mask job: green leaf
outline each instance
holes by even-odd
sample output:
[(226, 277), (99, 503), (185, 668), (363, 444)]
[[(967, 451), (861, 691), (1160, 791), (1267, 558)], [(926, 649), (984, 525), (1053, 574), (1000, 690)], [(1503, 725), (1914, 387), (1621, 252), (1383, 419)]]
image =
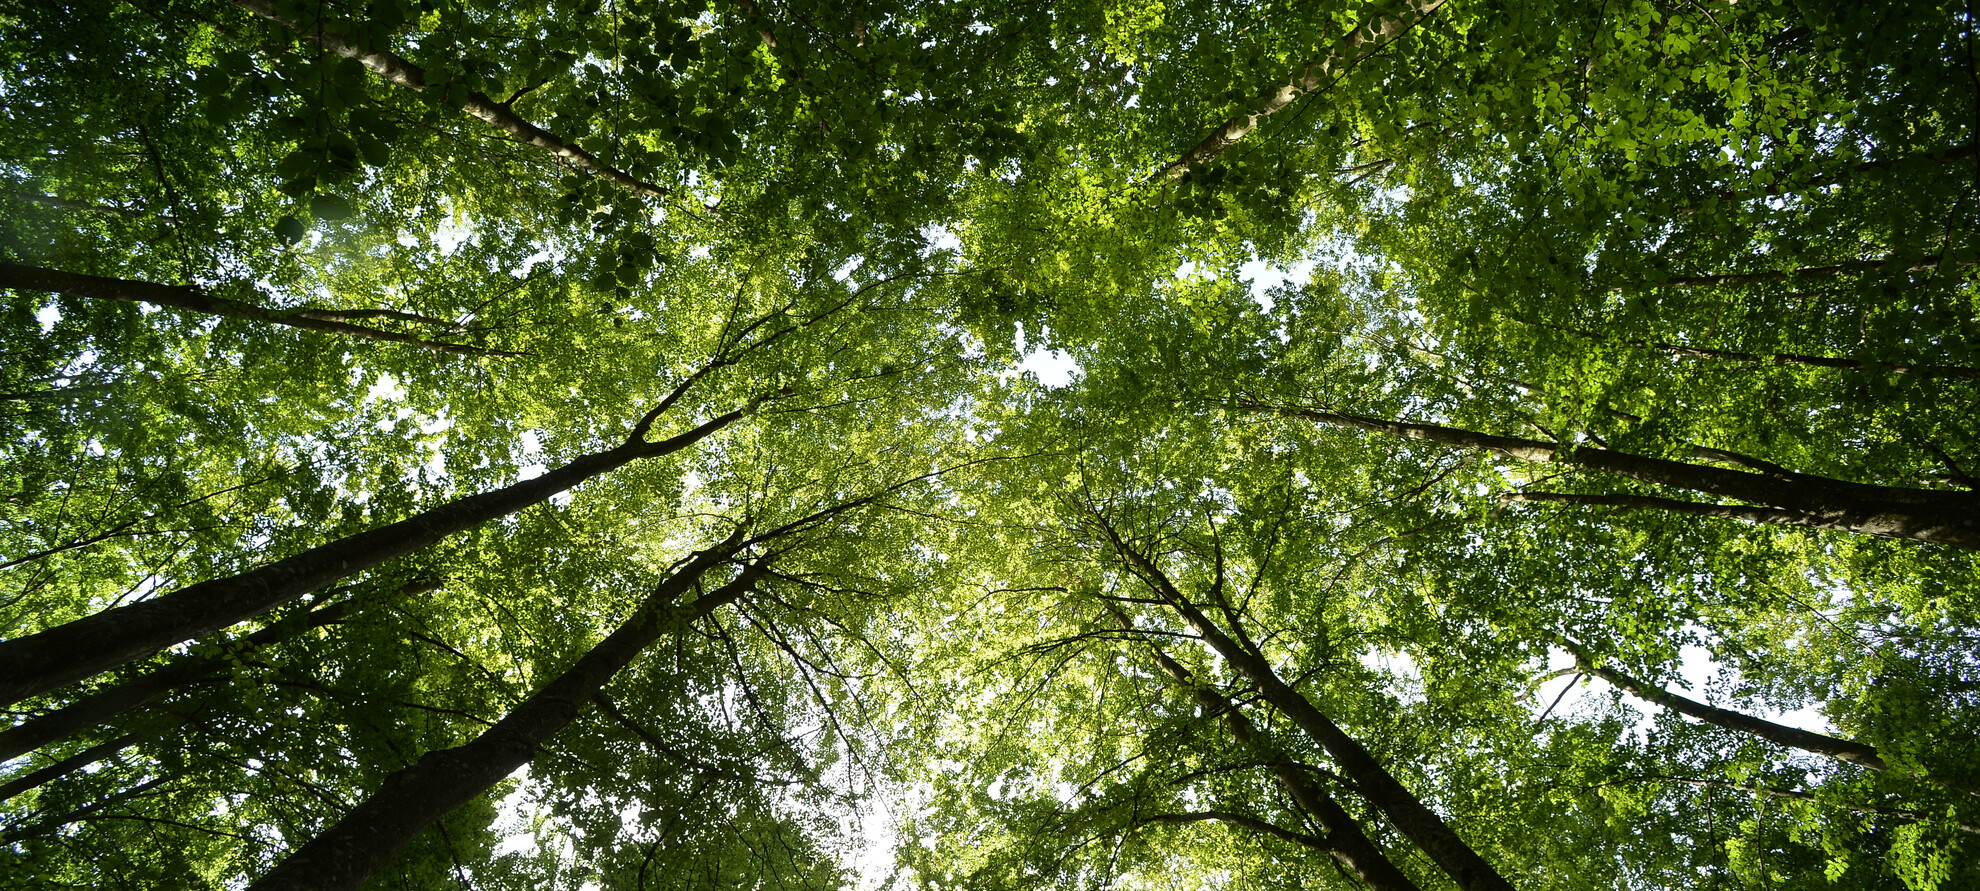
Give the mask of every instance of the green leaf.
[(301, 241), (305, 233), (305, 228), (301, 221), (292, 215), (285, 215), (274, 224), (273, 230), (277, 237), (285, 243), (293, 245)]

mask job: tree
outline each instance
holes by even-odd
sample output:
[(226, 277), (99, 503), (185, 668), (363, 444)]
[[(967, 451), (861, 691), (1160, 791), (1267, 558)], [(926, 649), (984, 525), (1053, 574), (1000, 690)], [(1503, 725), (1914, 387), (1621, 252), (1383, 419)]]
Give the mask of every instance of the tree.
[(0, 150), (0, 741), (0, 853), (19, 882), (56, 887), (846, 888), (881, 800), (899, 824), (894, 884), (936, 887), (1961, 887), (1974, 883), (1976, 543), (1976, 93), (1972, 10), (1940, 4), (1818, 9), (1786, 3), (1064, 3), (979, 7), (926, 0), (852, 2), (78, 0), (0, 9), (7, 141)]

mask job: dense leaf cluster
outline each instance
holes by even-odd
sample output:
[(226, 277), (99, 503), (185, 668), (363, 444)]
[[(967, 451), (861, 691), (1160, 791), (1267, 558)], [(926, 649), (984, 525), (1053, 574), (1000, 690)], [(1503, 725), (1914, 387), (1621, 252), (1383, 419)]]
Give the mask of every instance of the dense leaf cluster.
[(11, 0), (0, 11), (0, 523), (0, 888), (1755, 888), (1965, 888), (1980, 883), (1980, 653), (1980, 68), (1973, 10), (1953, 3), (1815, 5), (1762, 0), (955, 3), (938, 0)]

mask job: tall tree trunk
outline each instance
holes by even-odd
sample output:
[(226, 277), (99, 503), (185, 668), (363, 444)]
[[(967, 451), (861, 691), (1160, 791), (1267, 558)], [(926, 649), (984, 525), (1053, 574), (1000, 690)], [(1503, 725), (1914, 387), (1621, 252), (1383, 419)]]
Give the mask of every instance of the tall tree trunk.
[[(1324, 847), (1333, 859), (1375, 891), (1418, 891), (1417, 885), (1401, 872), (1365, 834), (1358, 823), (1334, 799), (1308, 781), (1296, 766), (1280, 758), (1271, 766), (1276, 780), (1301, 809), (1311, 815), (1325, 833)], [(1162, 670), (1195, 697), (1206, 719), (1219, 716), (1240, 745), (1260, 749), (1269, 748), (1269, 742), (1234, 702), (1195, 680), (1191, 673), (1152, 642), (1146, 645)], [(1108, 605), (1125, 631), (1135, 630), (1125, 614), (1113, 605)]]
[[(0, 761), (9, 760), (101, 724), (148, 703), (174, 689), (208, 678), (228, 668), (229, 658), (182, 658), (145, 674), (92, 693), (69, 705), (35, 716), (6, 731), (0, 731)], [(238, 641), (236, 657), (311, 629), (341, 621), (357, 603), (354, 597), (318, 608), (292, 622), (284, 622), (258, 631)], [(394, 598), (431, 592), (441, 587), (439, 581), (427, 580), (408, 584), (388, 595)]]
[(442, 342), (385, 330), (352, 324), (342, 319), (353, 318), (380, 318), (417, 319), (428, 323), (440, 321), (408, 313), (385, 310), (278, 310), (213, 296), (197, 286), (170, 285), (81, 274), (13, 264), (0, 264), (0, 288), (38, 291), (117, 302), (143, 303), (204, 315), (238, 318), (302, 329), (416, 346), (433, 351), (469, 356), (516, 356), (521, 354)]
[(1727, 497), (1780, 510), (1737, 517), (1757, 522), (1823, 528), (1970, 548), (1980, 548), (1980, 493), (1881, 486), (1791, 472), (1758, 473), (1630, 454), (1596, 447), (1564, 447), (1552, 442), (1500, 436), (1445, 426), (1388, 420), (1320, 410), (1239, 402), (1234, 407), (1479, 451), (1529, 462), (1559, 464), (1607, 473), (1633, 480)]
[(138, 603), (109, 610), (34, 634), (0, 643), (0, 705), (12, 704), (247, 619), (354, 574), (432, 545), (446, 537), (544, 501), (591, 478), (637, 460), (667, 455), (688, 447), (745, 416), (752, 408), (734, 410), (666, 440), (650, 443), (643, 438), (648, 424), (661, 409), (656, 408), (619, 447), (583, 456), (535, 478), (433, 507), (405, 520), (346, 537), (242, 574), (199, 583)]
[[(50, 765), (18, 777), (0, 786), (0, 802), (10, 799), (84, 767), (113, 756), (124, 749), (168, 728), (159, 728), (148, 731), (133, 732), (83, 750)], [(185, 722), (182, 718), (170, 725), (174, 727)]]
[[(624, 171), (608, 164), (576, 145), (525, 120), (507, 105), (479, 92), (468, 92), (461, 106), (465, 112), (495, 127), (516, 141), (542, 149), (572, 166), (589, 171), (632, 193), (665, 199), (672, 197), (672, 191), (666, 187), (639, 179)], [(361, 47), (335, 32), (319, 27), (297, 34), (336, 55), (355, 60), (384, 79), (416, 92), (423, 92), (428, 86), (424, 69), (388, 51)], [(232, 0), (236, 6), (293, 30), (297, 30), (294, 23), (278, 14), (273, 5), (265, 0)]]
[(1391, 823), (1436, 862), (1462, 891), (1512, 891), (1512, 885), (1356, 740), (1344, 732), (1307, 699), (1282, 680), (1263, 657), (1236, 642), (1205, 617), (1149, 558), (1121, 539), (1111, 526), (1105, 527), (1112, 547), (1152, 591), (1178, 613), (1224, 660), (1260, 692), (1268, 703), (1285, 715), (1333, 758), (1340, 772), (1352, 782), (1360, 795), (1389, 819)]
[(1256, 109), (1240, 113), (1221, 124), (1194, 147), (1150, 177), (1149, 182), (1157, 184), (1175, 182), (1195, 168), (1208, 164), (1255, 129), (1263, 119), (1285, 109), (1301, 96), (1328, 86), (1354, 65), (1402, 35), (1439, 8), (1446, 0), (1403, 0), (1402, 9), (1392, 14), (1378, 13), (1338, 41), (1324, 58), (1307, 64), (1278, 88)]
[[(1581, 670), (1641, 699), (1661, 705), (1679, 713), (1721, 728), (1880, 772), (1887, 772), (1892, 769), (1871, 745), (1776, 723), (1739, 712), (1708, 705), (1645, 682), (1617, 670), (1599, 665), (1583, 647), (1567, 638), (1556, 638), (1557, 643), (1572, 654)], [(1925, 776), (1926, 781), (1957, 791), (1971, 791), (1948, 778)]]
[(674, 603), (711, 569), (729, 559), (745, 542), (740, 528), (728, 541), (699, 554), (655, 589), (631, 618), (558, 677), (549, 682), (476, 739), (459, 747), (427, 753), (415, 764), (389, 775), (381, 787), (327, 830), (298, 849), (250, 887), (251, 891), (327, 891), (356, 888), (389, 862), (423, 829), (482, 793), (533, 759), (540, 746), (572, 722), (610, 679), (651, 644), (741, 596), (769, 571), (765, 560), (752, 562), (734, 579), (683, 608)]

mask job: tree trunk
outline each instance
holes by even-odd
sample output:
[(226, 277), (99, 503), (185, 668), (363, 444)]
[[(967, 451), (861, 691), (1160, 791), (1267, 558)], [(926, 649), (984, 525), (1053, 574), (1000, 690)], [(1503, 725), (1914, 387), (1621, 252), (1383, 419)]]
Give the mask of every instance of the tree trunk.
[(81, 274), (13, 264), (0, 264), (0, 288), (47, 292), (116, 302), (145, 303), (193, 313), (244, 319), (302, 329), (416, 346), (433, 351), (469, 356), (516, 356), (521, 354), (424, 339), (405, 334), (348, 323), (342, 317), (421, 317), (384, 310), (341, 311), (325, 310), (278, 310), (213, 296), (197, 286), (170, 285)]
[(1708, 493), (1778, 509), (1737, 518), (1766, 523), (1831, 529), (1968, 548), (1980, 548), (1980, 493), (1880, 486), (1792, 472), (1758, 473), (1631, 454), (1595, 447), (1566, 447), (1550, 442), (1492, 435), (1453, 427), (1378, 419), (1319, 410), (1246, 403), (1234, 407), (1474, 450), (1534, 463), (1553, 463), (1597, 471), (1644, 482)]
[[(1713, 706), (1676, 694), (1613, 669), (1597, 665), (1588, 652), (1578, 644), (1565, 638), (1557, 638), (1556, 642), (1574, 656), (1580, 669), (1641, 699), (1661, 705), (1679, 713), (1721, 728), (1880, 772), (1887, 772), (1892, 769), (1872, 745), (1783, 725), (1739, 712)], [(1946, 778), (1923, 776), (1926, 781), (1954, 791), (1971, 792), (1968, 788)]]
[[(585, 150), (525, 120), (508, 106), (480, 92), (469, 92), (461, 106), (467, 113), (492, 125), (519, 142), (542, 149), (573, 166), (589, 171), (632, 193), (665, 199), (672, 197), (672, 191), (664, 186), (641, 180), (624, 171), (605, 163)], [(425, 71), (420, 67), (388, 51), (362, 48), (334, 32), (319, 27), (306, 32), (297, 31), (300, 36), (339, 56), (355, 60), (384, 79), (417, 92), (423, 92), (427, 86)], [(294, 23), (280, 16), (267, 0), (232, 0), (236, 6), (295, 31)]]
[[(6, 731), (0, 731), (0, 761), (6, 761), (104, 723), (152, 701), (170, 691), (216, 674), (228, 668), (229, 658), (183, 658), (139, 676), (92, 693), (82, 699), (51, 712), (39, 714)], [(340, 621), (355, 605), (355, 599), (346, 599), (312, 611), (293, 623), (281, 623), (255, 632), (240, 641), (240, 655), (305, 631)], [(420, 581), (405, 586), (390, 595), (396, 597), (432, 592), (441, 586), (438, 581)]]
[(1208, 164), (1252, 131), (1261, 120), (1286, 108), (1301, 96), (1328, 86), (1355, 64), (1371, 55), (1409, 30), (1440, 7), (1446, 0), (1405, 0), (1402, 10), (1392, 14), (1377, 14), (1340, 40), (1324, 59), (1307, 64), (1287, 82), (1281, 85), (1255, 110), (1240, 113), (1223, 123), (1194, 147), (1149, 178), (1149, 182), (1159, 184), (1175, 182), (1188, 174), (1190, 170)]
[[(167, 728), (160, 728), (155, 730), (134, 732), (86, 749), (41, 769), (22, 775), (0, 786), (0, 801), (4, 801), (29, 791), (81, 768), (105, 759)], [(182, 719), (171, 726), (183, 723)]]
[(702, 575), (726, 560), (744, 544), (740, 529), (728, 541), (698, 555), (658, 587), (631, 618), (561, 675), (549, 682), (475, 740), (458, 747), (428, 753), (415, 764), (389, 775), (379, 790), (360, 803), (333, 826), (298, 849), (250, 887), (251, 891), (355, 889), (391, 860), (423, 829), (482, 793), (533, 759), (539, 746), (570, 724), (610, 678), (656, 641), (741, 596), (769, 571), (762, 559), (750, 564), (734, 579), (685, 608), (674, 606), (675, 599), (694, 588)]
[(8, 705), (157, 652), (164, 648), (248, 619), (354, 574), (432, 545), (446, 537), (541, 502), (588, 479), (640, 459), (667, 455), (685, 448), (745, 416), (749, 408), (726, 413), (688, 431), (658, 442), (647, 442), (643, 435), (651, 413), (624, 444), (609, 450), (585, 455), (535, 478), (433, 507), (405, 520), (343, 538), (242, 574), (199, 583), (137, 603), (109, 610), (34, 634), (0, 643), (0, 705)]
[(1215, 627), (1189, 602), (1178, 599), (1172, 604), (1221, 656), (1264, 695), (1266, 701), (1282, 712), (1334, 758), (1343, 775), (1353, 782), (1359, 792), (1447, 873), (1458, 887), (1467, 891), (1511, 891), (1513, 886), (1436, 814), (1381, 765), (1360, 743), (1345, 733), (1309, 701), (1282, 681), (1263, 658), (1246, 650)]
[[(1312, 785), (1296, 766), (1282, 759), (1271, 765), (1276, 779), (1298, 806), (1312, 816), (1326, 834), (1323, 847), (1333, 859), (1375, 891), (1418, 891), (1417, 885), (1401, 872), (1364, 833), (1358, 823), (1330, 796)], [(1220, 716), (1238, 744), (1254, 748), (1267, 748), (1268, 742), (1236, 704), (1214, 690), (1196, 682), (1191, 673), (1150, 641), (1147, 646), (1164, 672), (1194, 695), (1206, 718)], [(1132, 624), (1117, 607), (1113, 609), (1124, 630), (1133, 631)]]
[(1111, 545), (1158, 597), (1175, 609), (1200, 636), (1259, 691), (1268, 703), (1288, 717), (1333, 758), (1341, 773), (1355, 785), (1357, 792), (1442, 868), (1462, 891), (1512, 891), (1512, 885), (1435, 813), (1399, 781), (1357, 741), (1345, 733), (1307, 699), (1280, 679), (1265, 659), (1234, 641), (1196, 609), (1150, 559), (1122, 540), (1108, 527)]

